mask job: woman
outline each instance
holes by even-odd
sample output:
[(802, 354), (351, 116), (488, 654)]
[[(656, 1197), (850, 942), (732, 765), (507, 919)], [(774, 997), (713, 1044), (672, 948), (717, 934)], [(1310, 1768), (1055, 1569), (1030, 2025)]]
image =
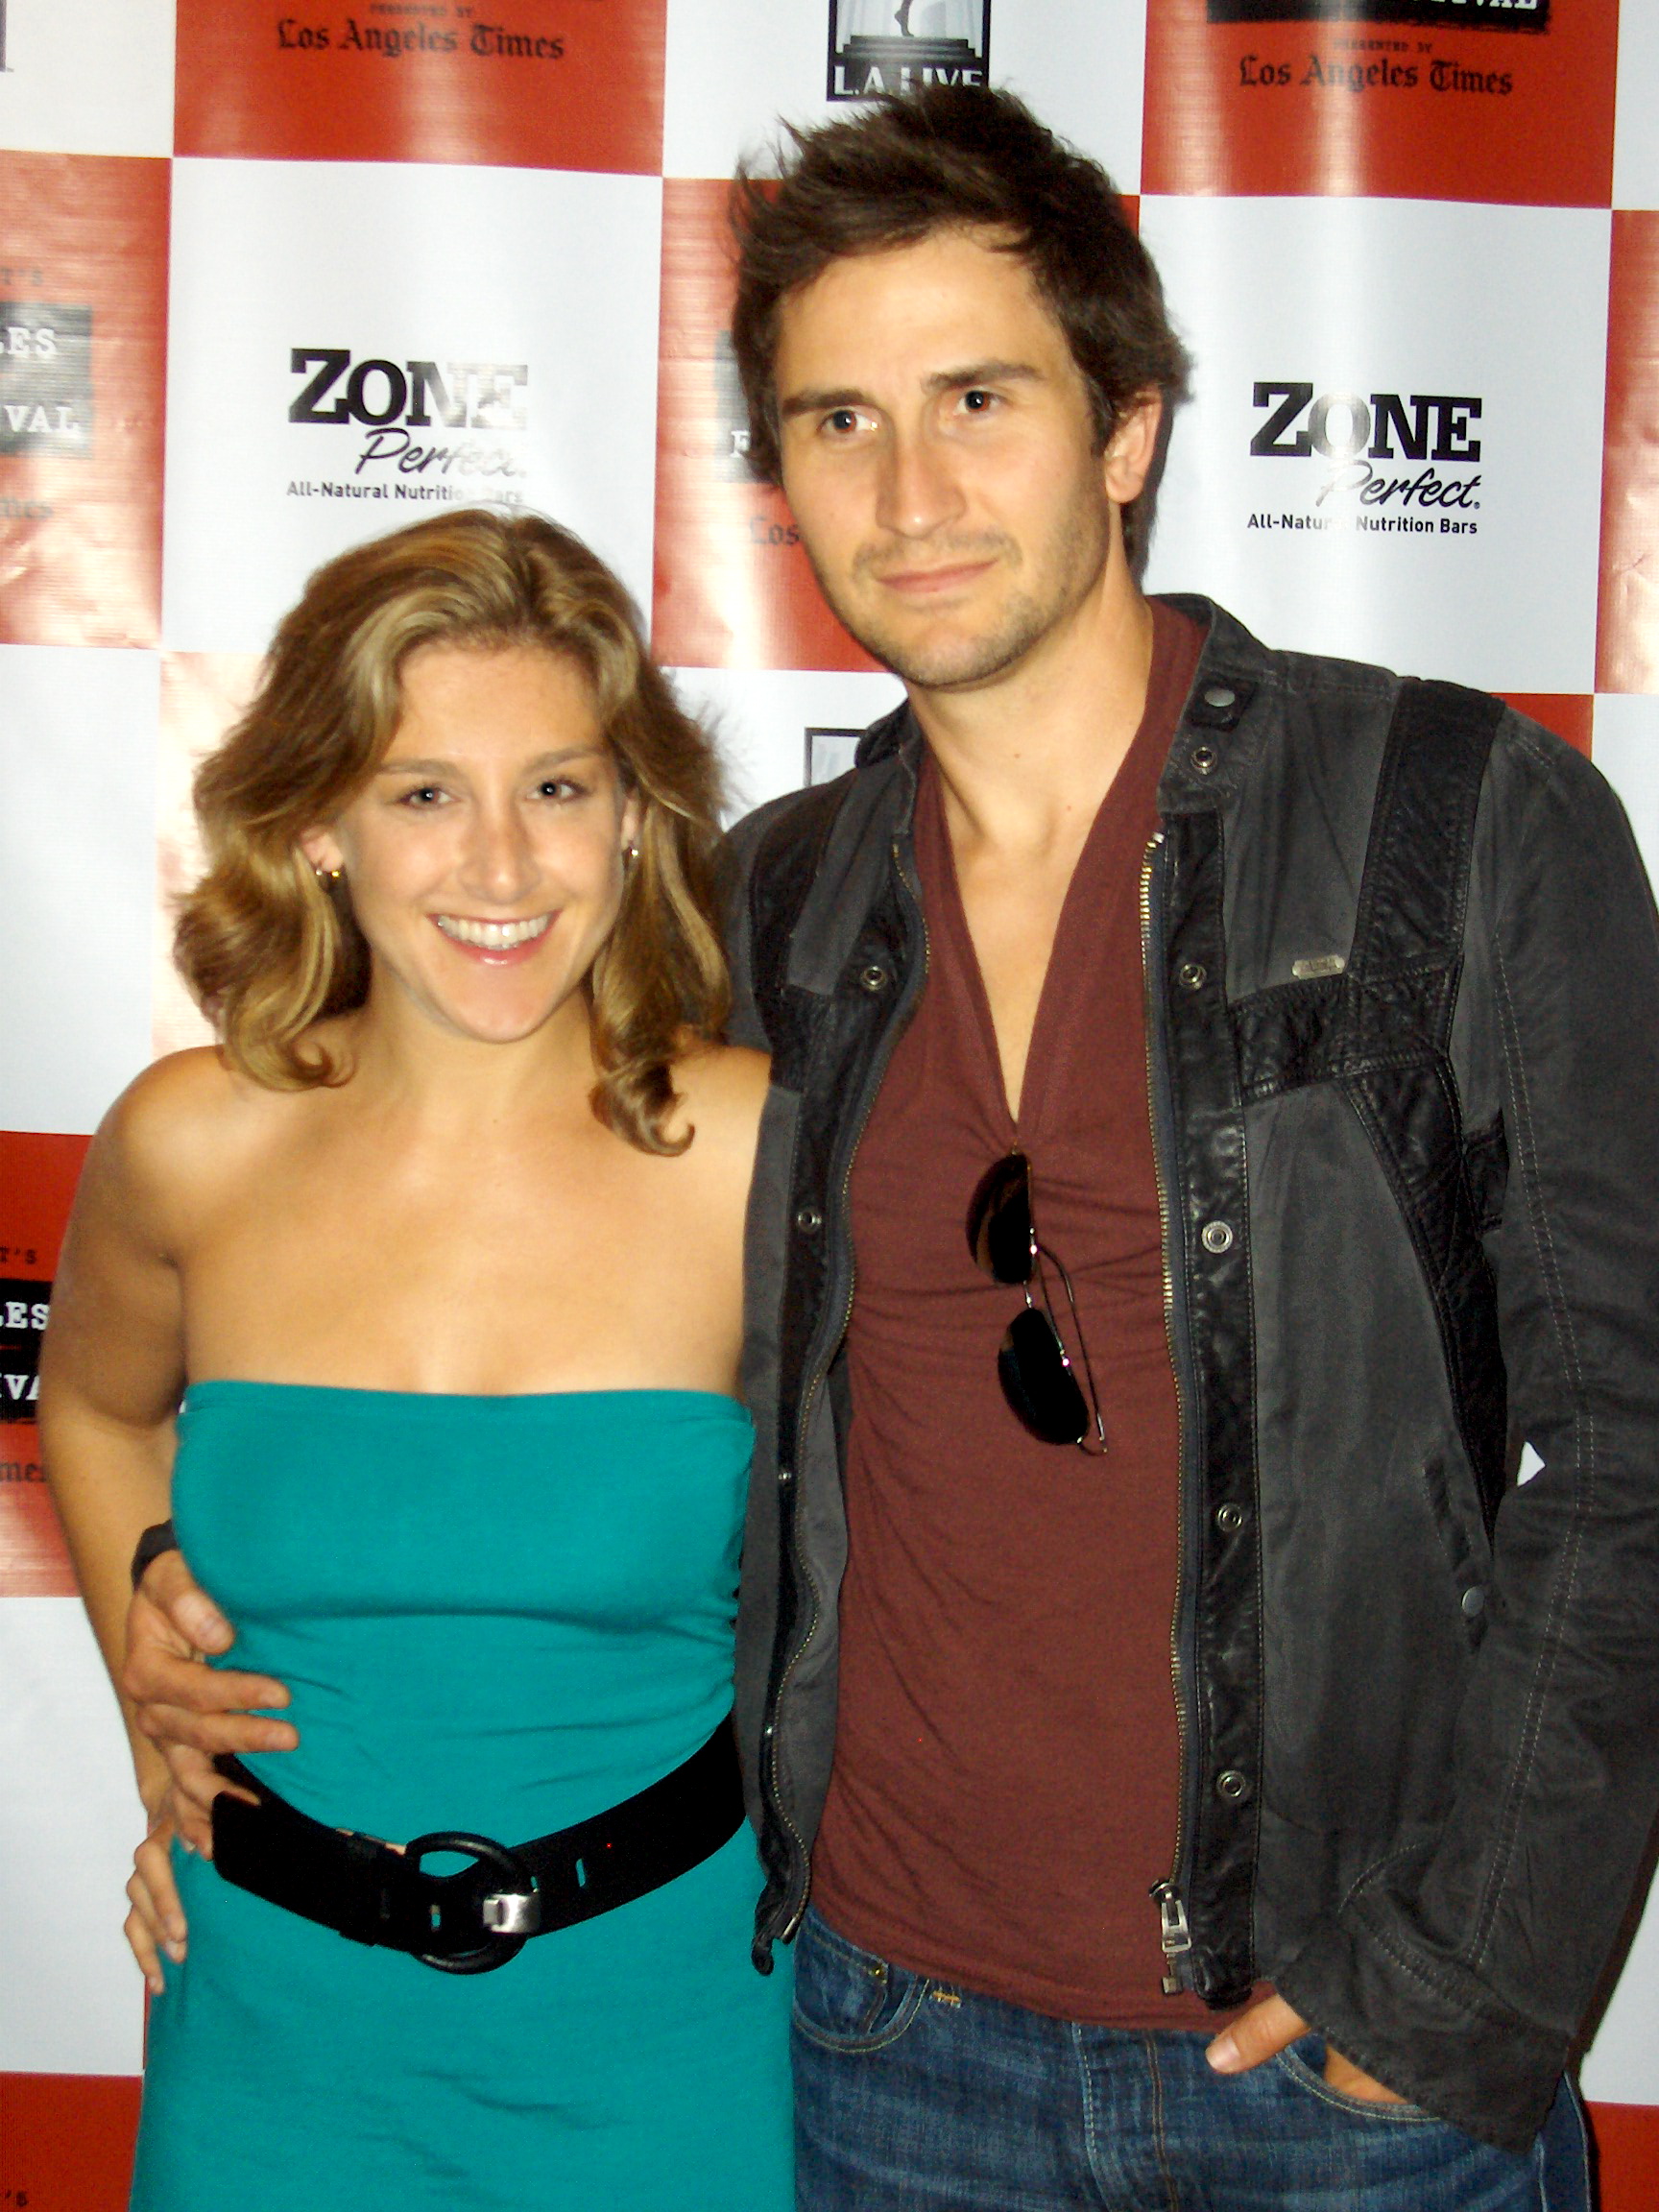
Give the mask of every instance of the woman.
[[(117, 1102), (90, 1151), (65, 1250), (47, 1351), (42, 1418), (54, 1489), (106, 1656), (118, 1657), (127, 1561), (139, 1529), (172, 1512), (191, 1564), (238, 1623), (237, 1663), (288, 1683), (299, 1747), (253, 1759), (213, 1812), (217, 1863), (174, 1862), (191, 1936), (184, 1962), (157, 1969), (152, 1936), (172, 1876), (142, 1853), (134, 1943), (156, 1978), (133, 2204), (160, 2212), (283, 2207), (688, 2207), (781, 2212), (789, 2200), (784, 1976), (763, 1982), (746, 1961), (757, 1865), (733, 1792), (728, 1715), (738, 1531), (752, 1437), (735, 1392), (744, 1204), (766, 1073), (760, 1056), (718, 1046), (727, 997), (712, 898), (714, 771), (707, 745), (647, 660), (622, 588), (578, 541), (544, 521), (465, 511), (356, 549), (321, 569), (277, 635), (259, 696), (196, 783), (210, 869), (180, 913), (177, 952), (222, 1042), (156, 1064)], [(166, 1834), (165, 1781), (139, 1743), (140, 1787)], [(467, 1841), (384, 1849), (460, 1830)]]

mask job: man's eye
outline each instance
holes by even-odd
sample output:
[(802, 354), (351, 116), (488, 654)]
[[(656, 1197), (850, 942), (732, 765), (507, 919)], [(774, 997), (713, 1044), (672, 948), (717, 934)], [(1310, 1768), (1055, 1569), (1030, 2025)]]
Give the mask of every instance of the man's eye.
[(859, 420), (855, 410), (849, 408), (839, 408), (830, 411), (825, 420), (825, 427), (840, 435), (849, 434), (857, 428)]
[(974, 388), (964, 392), (962, 398), (963, 407), (971, 412), (982, 412), (990, 410), (995, 402), (996, 395), (983, 389)]

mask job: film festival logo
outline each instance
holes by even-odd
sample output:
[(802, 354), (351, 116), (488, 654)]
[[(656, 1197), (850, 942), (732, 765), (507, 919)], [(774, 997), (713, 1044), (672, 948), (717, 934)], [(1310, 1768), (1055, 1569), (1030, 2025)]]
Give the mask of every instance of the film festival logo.
[(422, 502), (462, 502), (483, 495), (511, 505), (521, 497), (512, 481), (529, 473), (522, 442), (528, 428), (526, 363), (356, 357), (349, 348), (293, 348), (290, 373), (304, 381), (286, 411), (291, 424), (347, 430), (356, 436), (356, 452), (347, 474), (295, 478), (288, 485), (288, 496), (331, 499), (394, 499)]
[(1519, 32), (1544, 32), (1549, 28), (1551, 0), (1208, 0), (1208, 21), (1213, 24), (1260, 24), (1295, 22), (1387, 24), (1422, 28), (1472, 29)]
[(92, 312), (89, 307), (0, 301), (0, 454), (24, 456), (86, 455), (91, 451), (93, 421), (91, 355)]
[(40, 1344), (48, 1317), (51, 1286), (38, 1281), (0, 1278), (0, 1424), (34, 1423), (37, 1416)]
[(830, 0), (828, 98), (832, 101), (862, 100), (929, 83), (985, 85), (989, 78), (990, 0)]
[(1260, 462), (1310, 461), (1323, 466), (1311, 511), (1263, 507), (1250, 512), (1247, 528), (1270, 531), (1320, 531), (1440, 538), (1478, 536), (1482, 443), (1473, 427), (1482, 416), (1482, 399), (1475, 395), (1318, 392), (1314, 380), (1256, 380), (1252, 406), (1264, 417), (1249, 440), (1249, 455)]
[(729, 333), (723, 330), (716, 335), (712, 364), (715, 405), (715, 423), (712, 455), (714, 475), (720, 482), (754, 483), (748, 461), (750, 439), (748, 413), (734, 350)]

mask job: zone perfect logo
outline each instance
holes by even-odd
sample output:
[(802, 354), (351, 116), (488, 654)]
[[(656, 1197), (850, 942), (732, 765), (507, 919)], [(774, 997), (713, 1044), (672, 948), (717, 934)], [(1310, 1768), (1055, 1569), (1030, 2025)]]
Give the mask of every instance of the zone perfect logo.
[(1208, 0), (1208, 19), (1211, 24), (1304, 22), (1396, 24), (1423, 28), (1478, 29), (1491, 31), (1543, 32), (1549, 29), (1551, 0)]
[(928, 83), (984, 85), (988, 81), (990, 0), (830, 0), (828, 98), (832, 101), (861, 100)]
[(1254, 459), (1324, 463), (1311, 514), (1251, 513), (1249, 528), (1352, 530), (1370, 532), (1474, 536), (1478, 528), (1471, 512), (1479, 509), (1481, 441), (1474, 429), (1483, 411), (1478, 396), (1339, 390), (1318, 393), (1313, 380), (1283, 379), (1255, 381), (1252, 405), (1266, 416), (1248, 442)]
[(92, 449), (91, 308), (0, 301), (0, 454), (85, 456)]
[[(290, 350), (290, 373), (305, 380), (287, 409), (290, 423), (357, 432), (359, 443), (348, 479), (309, 478), (289, 483), (290, 497), (368, 497), (451, 501), (477, 495), (457, 490), (456, 480), (511, 479), (528, 473), (519, 440), (528, 428), (526, 363), (354, 357), (349, 349), (296, 347)], [(512, 500), (513, 492), (497, 489), (493, 496)]]

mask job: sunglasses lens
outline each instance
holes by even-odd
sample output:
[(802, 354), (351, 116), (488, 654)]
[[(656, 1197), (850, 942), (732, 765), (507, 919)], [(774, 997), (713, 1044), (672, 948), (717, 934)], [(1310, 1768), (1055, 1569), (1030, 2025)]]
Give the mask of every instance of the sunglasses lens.
[(1014, 1152), (996, 1162), (976, 1186), (968, 1211), (967, 1233), (970, 1250), (976, 1263), (1000, 1284), (1022, 1285), (1029, 1281), (1032, 1270), (1032, 1219), (1030, 1198), (1029, 1165), (1023, 1153)]
[(998, 1354), (998, 1373), (1006, 1402), (1027, 1430), (1045, 1443), (1076, 1445), (1089, 1432), (1092, 1423), (1081, 1390), (1064, 1359), (1058, 1337), (1046, 1314), (1037, 1308), (1026, 1308), (1014, 1317)]

